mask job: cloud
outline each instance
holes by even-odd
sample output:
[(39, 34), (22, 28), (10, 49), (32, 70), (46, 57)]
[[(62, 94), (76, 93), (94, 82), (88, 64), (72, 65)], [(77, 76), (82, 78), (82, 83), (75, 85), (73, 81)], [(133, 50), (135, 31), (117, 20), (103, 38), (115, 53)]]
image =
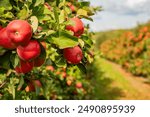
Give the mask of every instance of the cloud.
[(90, 0), (92, 5), (95, 6), (102, 6), (104, 10), (105, 11), (103, 11), (99, 13), (94, 16), (93, 15), (94, 22), (87, 22), (85, 23), (90, 23), (92, 30), (97, 31), (101, 30), (105, 30), (121, 28), (130, 28), (137, 25), (137, 22), (145, 22), (149, 20), (150, 18), (150, 0)]

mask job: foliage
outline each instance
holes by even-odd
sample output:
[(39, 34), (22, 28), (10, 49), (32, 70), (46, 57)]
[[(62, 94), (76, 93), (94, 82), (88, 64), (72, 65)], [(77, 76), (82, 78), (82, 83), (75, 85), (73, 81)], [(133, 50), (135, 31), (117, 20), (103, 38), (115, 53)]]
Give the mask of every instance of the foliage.
[(106, 41), (100, 45), (100, 49), (103, 54), (103, 56), (112, 61), (114, 61), (120, 64), (129, 71), (135, 75), (138, 75), (148, 77), (150, 76), (150, 71), (149, 67), (148, 67), (150, 63), (149, 59), (150, 47), (149, 49), (150, 35), (150, 23), (148, 23), (144, 25), (140, 25), (134, 29), (133, 30), (124, 32), (120, 37), (111, 37), (113, 38)]
[[(65, 29), (66, 25), (74, 25), (69, 20), (70, 18), (77, 17), (81, 19), (83, 18), (92, 21), (91, 16), (95, 14), (99, 9), (98, 7), (91, 7), (90, 2), (84, 1), (60, 0), (0, 0), (0, 25), (5, 28), (12, 20), (19, 19), (28, 21), (32, 27), (33, 31), (32, 39), (36, 40), (39, 42), (46, 42), (46, 59), (44, 65), (38, 68), (35, 68), (30, 72), (26, 74), (18, 74), (14, 69), (19, 63), (19, 58), (17, 54), (15, 48), (14, 50), (10, 50), (0, 47), (0, 98), (3, 99), (89, 99), (91, 98), (85, 95), (89, 95), (92, 90), (89, 83), (88, 79), (86, 77), (86, 66), (93, 61), (93, 41), (91, 38), (92, 33), (89, 32), (89, 26), (85, 26), (85, 30), (83, 34), (79, 37), (74, 37), (73, 32)], [(80, 64), (76, 65), (71, 65), (64, 59), (63, 54), (63, 49), (76, 46), (76, 45), (80, 46), (83, 52), (84, 56)], [(35, 86), (35, 92), (27, 92), (25, 89), (29, 82), (35, 80), (35, 79), (41, 81), (42, 87)], [(46, 70), (46, 66), (52, 66), (55, 68), (54, 71), (50, 71)], [(83, 86), (82, 88), (76, 88), (76, 82), (81, 82)], [(72, 11), (68, 4), (69, 2), (75, 6), (75, 11)], [(66, 85), (68, 80), (72, 81), (71, 82), (70, 86)], [(62, 75), (64, 73), (68, 75), (64, 79)], [(62, 69), (66, 70), (62, 72)], [(60, 72), (60, 74), (57, 73)]]

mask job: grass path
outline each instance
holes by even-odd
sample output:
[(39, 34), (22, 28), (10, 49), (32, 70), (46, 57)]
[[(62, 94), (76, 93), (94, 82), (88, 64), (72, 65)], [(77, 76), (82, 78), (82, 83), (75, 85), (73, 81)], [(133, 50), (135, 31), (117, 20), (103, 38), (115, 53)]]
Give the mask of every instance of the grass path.
[[(95, 80), (93, 80), (93, 86), (94, 84), (96, 88), (95, 97), (96, 95), (97, 99), (135, 99), (141, 99), (139, 100), (146, 99), (150, 99), (150, 86), (147, 82), (147, 79), (142, 78), (140, 77), (136, 77), (127, 72), (118, 65), (102, 58), (97, 58), (94, 64), (95, 68), (95, 74), (94, 72)], [(94, 82), (98, 82), (95, 84), (94, 83)]]

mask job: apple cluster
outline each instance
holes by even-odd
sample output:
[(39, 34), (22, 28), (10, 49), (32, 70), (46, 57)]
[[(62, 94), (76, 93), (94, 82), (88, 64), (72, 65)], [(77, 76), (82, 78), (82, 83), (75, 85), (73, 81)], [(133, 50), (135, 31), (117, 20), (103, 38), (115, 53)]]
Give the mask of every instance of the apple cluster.
[[(40, 43), (36, 40), (32, 38), (32, 36), (33, 34), (31, 25), (26, 21), (24, 20), (13, 20), (5, 27), (1, 27), (0, 25), (0, 46), (9, 50), (15, 50), (18, 56), (20, 61), (18, 66), (14, 70), (18, 73), (26, 73), (30, 72), (33, 68), (34, 67), (38, 67), (42, 65), (44, 63), (46, 56), (43, 57), (41, 52), (42, 48), (46, 49), (46, 47), (44, 47), (42, 43)], [(82, 50), (78, 44), (77, 46), (63, 49), (63, 53), (64, 57), (69, 64), (76, 64), (80, 63), (83, 57), (83, 53)], [(77, 17), (75, 17), (73, 18), (67, 19), (74, 24), (70, 25), (72, 24), (67, 25), (65, 29), (69, 31), (72, 31), (74, 36), (78, 38), (84, 33), (84, 25), (82, 21), (82, 20)]]
[[(63, 51), (64, 58), (66, 59), (68, 63), (72, 64), (76, 64), (80, 63), (81, 59), (82, 61), (83, 55), (81, 48), (78, 46), (74, 46), (76, 47), (69, 48), (65, 48)], [(69, 19), (69, 20), (75, 24), (73, 25), (68, 25), (66, 26), (66, 30), (72, 31), (74, 34), (74, 36), (79, 37), (84, 33), (84, 26), (83, 22), (77, 17), (76, 17)]]
[(27, 21), (23, 20), (12, 20), (7, 26), (7, 27), (2, 28), (1, 26), (0, 31), (0, 46), (2, 46), (4, 48), (11, 50), (16, 50), (16, 51), (18, 55), (20, 60), (19, 64), (15, 69), (16, 72), (19, 73), (25, 73), (29, 72), (34, 68), (32, 67), (37, 67), (41, 66), (44, 62), (44, 58), (42, 62), (40, 59), (41, 59), (40, 54), (41, 56), (41, 47), (42, 45), (36, 40), (32, 39), (32, 28), (30, 24)]

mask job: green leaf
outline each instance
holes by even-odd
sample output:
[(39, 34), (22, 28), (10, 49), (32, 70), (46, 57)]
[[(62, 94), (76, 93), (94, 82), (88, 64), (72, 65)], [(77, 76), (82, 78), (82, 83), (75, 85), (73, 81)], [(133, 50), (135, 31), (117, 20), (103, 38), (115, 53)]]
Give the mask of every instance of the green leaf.
[(0, 0), (0, 7), (3, 7), (7, 10), (11, 10), (12, 9), (12, 5), (10, 4), (10, 0)]
[(59, 67), (66, 67), (67, 65), (67, 64), (63, 57), (60, 57), (58, 56), (55, 61), (56, 66)]
[(59, 22), (62, 23), (65, 21), (65, 13), (63, 9), (60, 13), (59, 18)]
[(18, 18), (23, 20), (27, 18), (28, 16), (28, 11), (26, 7), (24, 6), (22, 10), (20, 10), (20, 11), (17, 15)]
[(57, 47), (58, 45), (59, 49), (64, 49), (65, 48), (77, 46), (79, 44), (78, 40), (79, 39), (65, 32), (60, 32), (60, 33), (59, 37), (53, 37), (47, 41), (53, 42), (51, 43), (56, 44)]
[(4, 55), (0, 57), (0, 64), (3, 68), (8, 69), (10, 69), (10, 58), (11, 52), (8, 52), (4, 53)]
[(77, 15), (81, 16), (79, 15), (84, 16), (88, 17), (88, 12), (87, 11), (83, 9), (79, 9), (77, 12)]
[(54, 7), (54, 13), (55, 19), (57, 23), (58, 26), (59, 24), (59, 18), (58, 11), (57, 7)]
[(38, 18), (36, 16), (32, 16), (30, 19), (31, 23), (31, 26), (33, 30), (33, 32), (37, 32), (36, 31), (38, 27)]
[(13, 67), (16, 68), (14, 67), (18, 66), (20, 60), (19, 59), (18, 55), (15, 53), (14, 55), (13, 53), (10, 57), (10, 60), (12, 64)]
[(84, 1), (80, 2), (80, 3), (82, 7), (85, 6), (89, 7), (90, 6), (90, 2), (88, 1)]
[(41, 5), (39, 4), (44, 4), (45, 0), (36, 0), (36, 1), (34, 5), (35, 7)]
[(6, 51), (6, 49), (3, 49), (1, 46), (0, 49), (0, 56), (2, 56)]
[(6, 18), (13, 18), (15, 16), (10, 12), (8, 12), (2, 15), (1, 16), (1, 17)]
[(20, 90), (24, 84), (24, 78), (22, 77), (20, 77), (19, 86), (18, 84), (17, 90)]
[[(0, 15), (2, 15), (4, 14), (5, 8), (4, 7), (0, 7)], [(2, 16), (0, 16), (0, 17), (1, 17)]]
[(86, 67), (82, 64), (81, 63), (77, 65), (81, 72), (85, 73), (86, 75), (87, 71)]

